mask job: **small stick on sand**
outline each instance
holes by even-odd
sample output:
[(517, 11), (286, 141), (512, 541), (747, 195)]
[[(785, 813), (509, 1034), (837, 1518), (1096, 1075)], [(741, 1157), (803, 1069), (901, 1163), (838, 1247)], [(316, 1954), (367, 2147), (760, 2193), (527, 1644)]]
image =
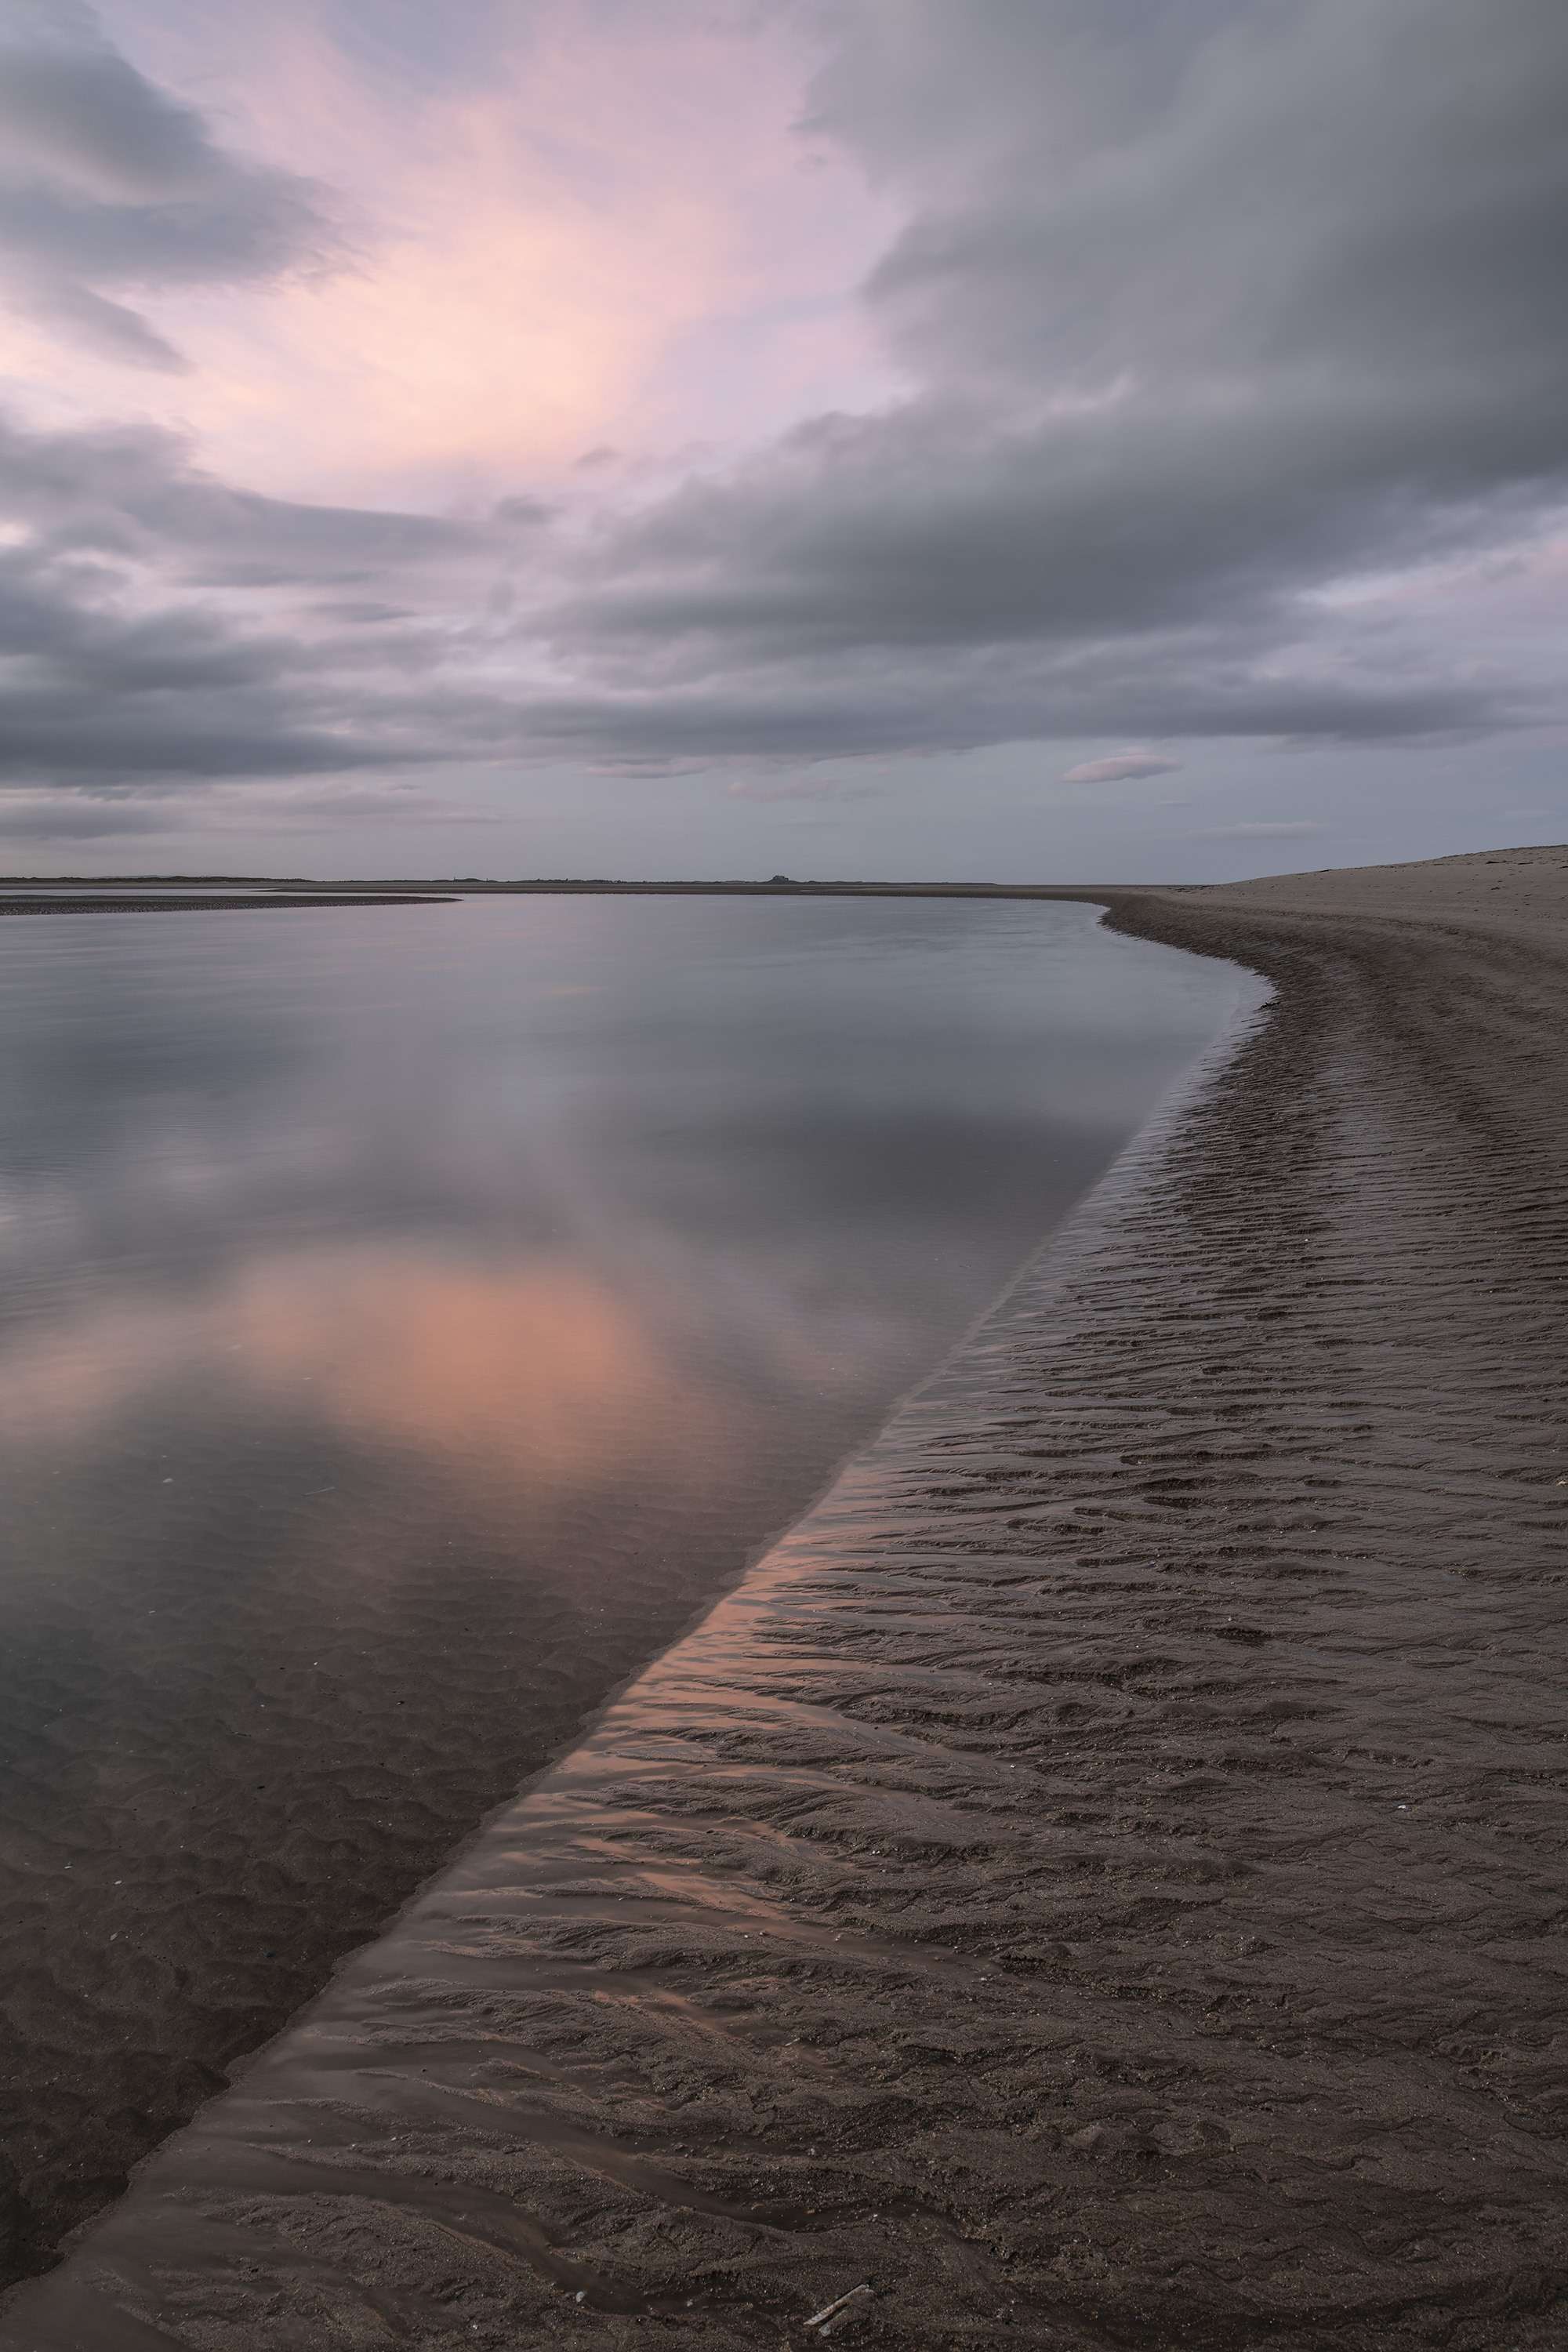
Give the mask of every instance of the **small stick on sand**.
[(802, 2324), (808, 2329), (816, 2328), (826, 2334), (827, 2329), (824, 2324), (831, 2320), (856, 2298), (871, 2292), (870, 2281), (858, 2284), (834, 2301)]

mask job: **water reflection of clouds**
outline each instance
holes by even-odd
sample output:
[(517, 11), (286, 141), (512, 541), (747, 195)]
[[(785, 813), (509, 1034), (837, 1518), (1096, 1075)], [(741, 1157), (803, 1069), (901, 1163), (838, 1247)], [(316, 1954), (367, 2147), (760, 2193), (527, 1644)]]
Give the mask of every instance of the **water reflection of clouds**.
[(235, 1417), (304, 1412), (352, 1440), (430, 1449), (540, 1489), (597, 1481), (611, 1441), (635, 1464), (639, 1454), (665, 1448), (703, 1412), (695, 1382), (674, 1369), (635, 1303), (582, 1267), (545, 1259), (504, 1264), (373, 1246), (256, 1259), (194, 1296), (118, 1297), (16, 1337), (0, 1357), (0, 1437), (16, 1444), (74, 1446), (160, 1389), (198, 1380), (209, 1420), (224, 1390)]
[(706, 1416), (817, 1415), (835, 1398), (857, 1422), (927, 1365), (1099, 1168), (1220, 1013), (1229, 983), (1215, 968), (1097, 933), (1089, 910), (913, 904), (559, 900), (312, 919), (290, 940), (241, 917), (113, 921), (0, 945), (14, 1010), (0, 1056), (26, 1123), (0, 1119), (5, 1187), (0, 1229), (0, 1445), (147, 1444), (149, 1429), (230, 1428), (289, 1418), (347, 1442), (416, 1448), (545, 1494), (552, 1482), (712, 1446)]

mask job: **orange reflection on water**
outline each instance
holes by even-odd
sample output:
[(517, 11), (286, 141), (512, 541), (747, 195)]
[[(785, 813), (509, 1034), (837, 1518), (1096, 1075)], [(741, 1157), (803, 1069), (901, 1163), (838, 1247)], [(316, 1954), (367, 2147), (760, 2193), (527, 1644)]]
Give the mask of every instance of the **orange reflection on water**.
[(255, 1260), (193, 1300), (118, 1298), (15, 1342), (0, 1361), (0, 1435), (35, 1444), (71, 1444), (166, 1385), (194, 1377), (218, 1381), (216, 1402), (233, 1413), (222, 1389), (240, 1385), (272, 1416), (302, 1412), (362, 1443), (388, 1443), (462, 1459), (466, 1468), (523, 1480), (534, 1495), (574, 1487), (603, 1466), (607, 1444), (627, 1468), (680, 1441), (684, 1447), (717, 1437), (721, 1407), (710, 1390), (672, 1365), (636, 1304), (581, 1268), (542, 1255), (501, 1263), (404, 1249), (366, 1247)]
[(253, 1379), (285, 1395), (311, 1382), (318, 1407), (354, 1434), (520, 1461), (533, 1486), (542, 1475), (570, 1482), (601, 1460), (605, 1434), (639, 1451), (690, 1418), (694, 1399), (683, 1391), (630, 1305), (577, 1268), (544, 1259), (499, 1267), (369, 1253), (321, 1272), (290, 1264), (252, 1269), (236, 1300), (245, 1369)]

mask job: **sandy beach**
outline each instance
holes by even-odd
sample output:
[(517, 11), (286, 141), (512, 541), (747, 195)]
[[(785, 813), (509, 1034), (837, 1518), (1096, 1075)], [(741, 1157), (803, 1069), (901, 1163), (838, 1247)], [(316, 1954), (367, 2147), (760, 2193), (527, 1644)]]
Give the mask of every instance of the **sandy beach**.
[(300, 2347), (774, 2346), (1145, 2347), (1547, 2347), (1568, 2317), (1562, 1613), (1568, 1559), (1567, 847), (1202, 888), (1094, 891), (1114, 927), (1249, 965), (1277, 989), (1255, 1029), (1136, 1145), (982, 1328), (729, 1598), (630, 1685), (580, 1748), (528, 1788), (228, 2090), (142, 2168), (130, 2193), (0, 2315), (7, 2352), (300, 2352)]

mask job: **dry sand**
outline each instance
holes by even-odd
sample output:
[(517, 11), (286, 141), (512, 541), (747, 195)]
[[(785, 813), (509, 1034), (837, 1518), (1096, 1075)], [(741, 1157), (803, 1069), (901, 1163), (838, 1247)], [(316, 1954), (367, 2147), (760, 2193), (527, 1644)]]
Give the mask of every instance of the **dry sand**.
[(730, 1599), (637, 1681), (584, 1746), (525, 1793), (228, 2093), (144, 2168), (132, 2193), (0, 2321), (7, 2352), (183, 2345), (212, 2352), (316, 2352), (316, 2347), (810, 2345), (805, 2318), (869, 2280), (830, 2325), (833, 2343), (869, 2347), (1546, 2347), (1568, 2326), (1563, 1614), (1568, 1567), (1568, 848), (1179, 892), (1110, 893), (1114, 923), (1267, 971), (1277, 1003), (1220, 1071), (1133, 1151), (980, 1332)]

